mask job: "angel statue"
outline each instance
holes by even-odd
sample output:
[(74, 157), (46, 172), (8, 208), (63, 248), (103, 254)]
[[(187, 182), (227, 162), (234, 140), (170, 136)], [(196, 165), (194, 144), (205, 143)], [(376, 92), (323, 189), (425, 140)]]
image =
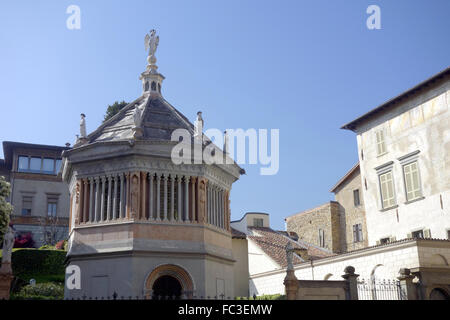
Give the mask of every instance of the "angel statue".
[(146, 34), (145, 39), (145, 50), (149, 50), (149, 56), (154, 57), (157, 47), (159, 43), (159, 36), (156, 36), (156, 30), (152, 29), (150, 32), (150, 34)]

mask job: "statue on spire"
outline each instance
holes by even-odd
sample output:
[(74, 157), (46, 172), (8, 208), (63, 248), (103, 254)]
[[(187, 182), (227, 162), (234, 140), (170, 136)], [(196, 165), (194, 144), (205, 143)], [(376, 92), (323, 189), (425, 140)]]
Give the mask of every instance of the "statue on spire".
[(151, 57), (155, 57), (155, 53), (157, 49), (159, 42), (159, 36), (156, 35), (156, 30), (154, 29), (152, 29), (149, 34), (146, 34), (145, 39), (145, 50), (148, 50), (149, 52), (149, 56)]

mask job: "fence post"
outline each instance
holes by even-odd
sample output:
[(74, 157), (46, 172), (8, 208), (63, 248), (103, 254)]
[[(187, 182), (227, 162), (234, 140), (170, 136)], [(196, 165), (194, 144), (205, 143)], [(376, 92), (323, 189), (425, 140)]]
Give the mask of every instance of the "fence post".
[(359, 275), (355, 273), (355, 268), (351, 266), (347, 266), (344, 270), (344, 274), (342, 277), (347, 281), (348, 287), (348, 295), (347, 299), (350, 300), (358, 300), (358, 296), (357, 279)]
[(399, 271), (399, 275), (397, 278), (400, 282), (401, 295), (402, 300), (404, 298), (408, 300), (417, 300), (417, 291), (415, 286), (412, 280), (416, 277), (415, 276), (411, 274), (410, 269), (406, 268), (401, 268)]

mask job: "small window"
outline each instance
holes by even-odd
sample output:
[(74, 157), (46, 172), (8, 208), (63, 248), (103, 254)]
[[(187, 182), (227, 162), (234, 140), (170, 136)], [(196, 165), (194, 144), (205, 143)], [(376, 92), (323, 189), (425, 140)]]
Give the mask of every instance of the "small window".
[(51, 174), (55, 172), (54, 171), (55, 160), (53, 159), (48, 158), (44, 158), (43, 160), (43, 164), (42, 169), (43, 173)]
[(380, 244), (386, 244), (390, 242), (390, 238), (388, 237), (389, 238), (384, 238), (380, 239)]
[(24, 196), (22, 200), (22, 209), (21, 214), (25, 216), (31, 216), (32, 212), (32, 197), (26, 196)]
[(391, 207), (395, 205), (396, 203), (394, 189), (394, 185), (392, 177), (392, 171), (389, 171), (389, 172), (379, 175), (379, 179), (381, 192), (381, 200), (383, 209)]
[(32, 172), (39, 173), (41, 170), (41, 165), (42, 159), (37, 157), (31, 157), (30, 160), (30, 165), (29, 170)]
[(323, 229), (319, 229), (319, 246), (321, 247), (325, 247), (325, 238), (324, 231)]
[(355, 208), (356, 207), (360, 206), (360, 196), (359, 189), (355, 189), (357, 190), (353, 190), (354, 204)]
[(363, 241), (362, 224), (356, 224), (354, 225), (353, 226), (353, 233), (354, 241), (355, 243)]
[(28, 171), (29, 165), (29, 157), (25, 156), (19, 156), (18, 165), (18, 171)]
[(263, 219), (261, 218), (254, 218), (254, 226), (257, 227), (263, 227)]
[(412, 238), (419, 239), (420, 239), (424, 238), (424, 234), (423, 230), (420, 230), (412, 232)]
[(385, 153), (386, 153), (386, 145), (385, 141), (384, 130), (382, 129), (377, 131), (376, 132), (376, 141), (377, 151), (377, 155), (381, 155)]
[(47, 207), (47, 213), (49, 217), (56, 217), (57, 213), (57, 201), (55, 200), (48, 200)]
[(404, 177), (407, 201), (411, 201), (422, 197), (422, 193), (420, 183), (420, 178), (418, 166), (417, 161), (408, 164), (403, 166)]

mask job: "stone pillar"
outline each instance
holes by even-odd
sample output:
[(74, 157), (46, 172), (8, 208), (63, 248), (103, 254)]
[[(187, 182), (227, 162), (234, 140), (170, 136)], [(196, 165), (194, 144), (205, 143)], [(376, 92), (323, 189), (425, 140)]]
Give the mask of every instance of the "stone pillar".
[(190, 176), (185, 176), (185, 195), (184, 218), (184, 222), (189, 221), (189, 184)]
[(171, 186), (171, 202), (170, 219), (172, 222), (174, 219), (174, 205), (175, 201), (174, 199), (175, 195), (174, 188), (174, 175), (172, 175), (170, 176)]
[(97, 177), (95, 179), (95, 186), (96, 184), (95, 193), (95, 222), (97, 222), (99, 221), (100, 209), (100, 188), (99, 190), (100, 179), (101, 178)]
[(154, 216), (153, 207), (154, 209), (154, 190), (153, 192), (154, 187), (153, 185), (154, 175), (151, 173), (149, 173), (149, 219), (153, 220)]
[(161, 220), (161, 219), (160, 212), (161, 214), (160, 207), (160, 185), (161, 175), (157, 173), (156, 176), (156, 220)]
[(83, 179), (83, 185), (84, 183), (83, 191), (84, 195), (83, 204), (83, 221), (84, 223), (88, 222), (89, 216), (89, 183), (88, 179)]
[(12, 274), (13, 273), (0, 273), (0, 300), (9, 300), (10, 297), (10, 293), (11, 283), (14, 277)]
[(112, 198), (112, 189), (111, 176), (110, 174), (107, 178), (108, 183), (107, 200), (107, 220), (113, 219), (112, 218), (111, 210)]
[(81, 188), (82, 184), (80, 180), (78, 180), (75, 187), (75, 209), (76, 207), (75, 214), (75, 225), (79, 225), (81, 218), (82, 211), (81, 198)]
[(359, 275), (360, 274), (355, 274), (355, 268), (351, 266), (347, 266), (344, 270), (344, 274), (342, 277), (347, 281), (348, 285), (348, 289), (347, 300), (358, 300), (357, 279)]
[(178, 203), (177, 208), (177, 221), (182, 221), (182, 211), (183, 213), (182, 206), (182, 196), (181, 181), (182, 177), (181, 175), (177, 175), (177, 192), (178, 200), (177, 198)]
[(412, 275), (410, 269), (406, 268), (403, 268), (399, 270), (399, 276), (396, 278), (400, 281), (400, 285), (401, 295), (402, 300), (418, 300), (417, 290), (415, 284), (413, 283), (414, 275)]
[(190, 200), (191, 205), (190, 214), (190, 220), (192, 221), (196, 221), (196, 213), (195, 188), (196, 177), (191, 177), (190, 182), (191, 182), (190, 187), (191, 185)]
[(94, 193), (94, 180), (93, 178), (89, 178), (89, 182), (90, 184), (89, 189), (90, 193), (89, 200), (89, 222), (93, 222), (94, 220), (94, 206), (95, 202)]
[(163, 199), (164, 203), (163, 204), (163, 219), (165, 222), (168, 218), (167, 216), (168, 210), (168, 205), (167, 207), (168, 201), (168, 190), (167, 186), (168, 176), (166, 172), (163, 177), (164, 184), (163, 185)]
[(141, 188), (140, 195), (141, 200), (140, 209), (139, 219), (146, 219), (147, 207), (147, 194), (148, 196), (147, 189), (147, 178), (146, 180), (147, 173), (145, 172), (140, 172), (140, 184)]
[(101, 177), (102, 189), (101, 193), (100, 210), (100, 219), (101, 221), (105, 220), (105, 212), (104, 203), (106, 196), (105, 191), (106, 193), (106, 187), (105, 185), (106, 181), (106, 177)]
[(118, 180), (118, 176), (116, 175), (114, 176), (113, 176), (112, 180), (114, 183), (113, 203), (112, 214), (112, 219), (116, 219), (117, 217), (117, 200)]
[(230, 231), (230, 217), (229, 200), (229, 190), (225, 191), (224, 203), (225, 211), (224, 213), (225, 217), (225, 229), (229, 231)]
[(120, 195), (119, 212), (119, 218), (121, 218), (121, 220), (124, 216), (124, 207), (125, 205), (124, 200), (125, 196), (124, 183), (124, 173), (120, 174)]

